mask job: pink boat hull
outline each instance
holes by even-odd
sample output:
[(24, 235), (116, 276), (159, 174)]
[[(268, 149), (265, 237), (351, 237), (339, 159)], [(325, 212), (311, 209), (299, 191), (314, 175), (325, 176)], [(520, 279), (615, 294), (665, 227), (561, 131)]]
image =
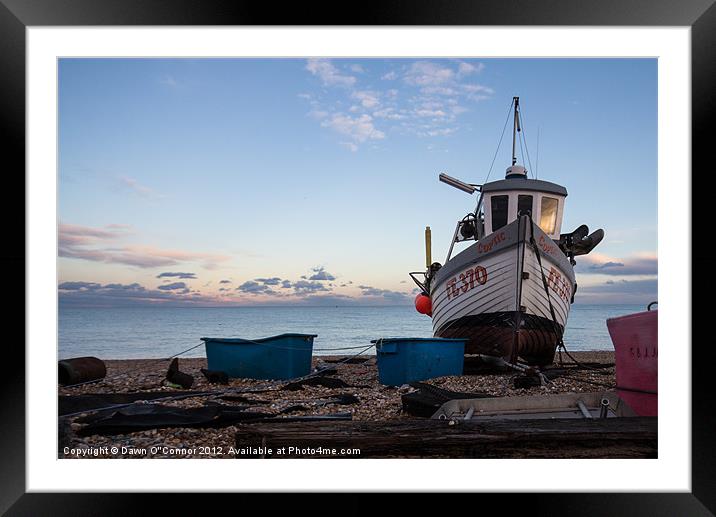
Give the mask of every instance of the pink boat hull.
[(652, 310), (628, 315), (607, 320), (607, 325), (615, 350), (616, 376), (617, 386), (652, 393), (642, 393), (634, 391), (618, 390), (618, 394), (634, 411), (638, 416), (658, 416), (658, 398), (656, 394), (658, 390), (658, 310)]

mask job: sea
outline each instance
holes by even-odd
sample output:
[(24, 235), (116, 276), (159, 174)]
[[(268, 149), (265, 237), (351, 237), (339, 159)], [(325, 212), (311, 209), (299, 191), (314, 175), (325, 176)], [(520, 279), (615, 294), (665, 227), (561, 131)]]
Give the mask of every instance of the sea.
[[(180, 357), (205, 357), (205, 350), (200, 337), (235, 337), (254, 339), (286, 333), (317, 334), (314, 343), (314, 355), (357, 354), (371, 345), (371, 340), (390, 337), (431, 337), (431, 319), (419, 313), (411, 306), (363, 307), (303, 307), (228, 307), (216, 308), (182, 307), (82, 308), (61, 306), (59, 312), (59, 336), (58, 359), (93, 355), (102, 359), (132, 359), (165, 358), (194, 347)], [(614, 350), (605, 324), (608, 318), (642, 311), (646, 308), (641, 305), (572, 305), (564, 338), (568, 351), (601, 350)], [(369, 348), (363, 352), (371, 355), (375, 349)]]

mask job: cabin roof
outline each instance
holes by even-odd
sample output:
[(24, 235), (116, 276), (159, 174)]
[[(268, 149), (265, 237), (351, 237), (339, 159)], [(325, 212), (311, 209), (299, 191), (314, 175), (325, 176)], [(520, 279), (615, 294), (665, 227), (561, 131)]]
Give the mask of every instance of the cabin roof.
[(484, 193), (489, 192), (509, 191), (518, 190), (547, 192), (560, 195), (567, 196), (567, 191), (565, 187), (551, 182), (536, 179), (516, 178), (511, 178), (485, 183), (480, 190)]

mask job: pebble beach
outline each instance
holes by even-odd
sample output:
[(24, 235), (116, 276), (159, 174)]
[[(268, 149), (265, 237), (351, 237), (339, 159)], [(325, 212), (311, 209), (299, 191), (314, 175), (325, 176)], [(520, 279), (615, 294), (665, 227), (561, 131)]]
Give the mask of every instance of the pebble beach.
[[(236, 405), (220, 397), (229, 394), (250, 398), (251, 410), (279, 416), (289, 412), (290, 416), (327, 415), (349, 413), (354, 421), (385, 421), (417, 418), (402, 411), (401, 396), (416, 389), (409, 386), (390, 387), (379, 384), (375, 356), (363, 356), (356, 362), (339, 362), (345, 358), (338, 356), (323, 356), (312, 359), (314, 368), (335, 367), (336, 371), (331, 377), (342, 380), (348, 387), (307, 386), (294, 390), (280, 389), (289, 381), (273, 381), (242, 379), (231, 379), (227, 385), (210, 384), (199, 370), (206, 367), (206, 358), (179, 359), (180, 371), (193, 375), (194, 383), (188, 391), (210, 392), (203, 395), (177, 400), (161, 400), (162, 405), (186, 408), (195, 408), (213, 404)], [(80, 423), (86, 412), (61, 418), (58, 458), (235, 458), (239, 456), (230, 452), (236, 443), (237, 427), (232, 425), (218, 428), (163, 428), (106, 436), (97, 435), (81, 436), (77, 434), (84, 426)], [(515, 388), (514, 382), (517, 372), (439, 377), (424, 382), (451, 391), (487, 394), (496, 397), (505, 397), (613, 390), (616, 385), (614, 367), (589, 370), (575, 370), (551, 380), (546, 385), (527, 388)], [(107, 376), (99, 382), (72, 387), (59, 387), (59, 396), (109, 393), (164, 392), (176, 393), (176, 389), (164, 385), (169, 360), (128, 359), (106, 361)], [(614, 355), (611, 351), (571, 352), (579, 363), (614, 363)], [(355, 396), (359, 401), (349, 404), (335, 404), (335, 396)], [(564, 356), (564, 367), (575, 366), (571, 359)]]

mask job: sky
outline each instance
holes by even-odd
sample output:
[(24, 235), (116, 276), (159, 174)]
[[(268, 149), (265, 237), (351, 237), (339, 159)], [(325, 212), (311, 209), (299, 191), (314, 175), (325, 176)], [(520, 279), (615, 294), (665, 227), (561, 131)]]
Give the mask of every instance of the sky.
[(502, 179), (511, 157), (511, 127), (498, 147), (513, 96), (520, 96), (527, 150), (517, 155), (532, 176), (567, 187), (563, 233), (583, 224), (605, 230), (605, 238), (591, 254), (577, 258), (577, 304), (647, 303), (657, 299), (657, 60), (645, 59), (72, 59), (59, 60), (58, 283), (61, 304), (94, 306), (159, 305), (388, 305), (412, 303), (415, 287), (407, 272), (424, 270), (424, 228), (432, 227), (433, 261), (444, 262), (457, 221), (475, 208), (476, 198), (437, 181), (440, 171), (476, 184)]

